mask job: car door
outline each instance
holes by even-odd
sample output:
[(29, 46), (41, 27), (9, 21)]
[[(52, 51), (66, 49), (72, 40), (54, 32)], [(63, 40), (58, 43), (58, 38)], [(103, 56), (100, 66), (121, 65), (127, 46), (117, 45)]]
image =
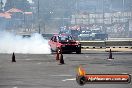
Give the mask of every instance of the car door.
[(57, 45), (57, 38), (58, 37), (54, 36), (53, 41), (52, 45), (53, 44), (52, 46), (54, 51), (56, 51)]
[(53, 40), (54, 36), (50, 39), (49, 44), (50, 46), (53, 51)]

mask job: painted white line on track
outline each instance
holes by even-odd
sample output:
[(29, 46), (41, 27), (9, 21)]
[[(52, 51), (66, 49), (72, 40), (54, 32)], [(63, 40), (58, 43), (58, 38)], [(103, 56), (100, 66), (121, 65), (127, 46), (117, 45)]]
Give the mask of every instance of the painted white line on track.
[(49, 55), (52, 56), (56, 56), (54, 55)]
[(90, 56), (85, 56), (88, 58)]
[(36, 64), (42, 64), (40, 63), (42, 62), (38, 63)]
[(106, 59), (110, 61), (115, 60), (113, 59)]
[(24, 59), (27, 60), (32, 60), (30, 59)]
[(127, 73), (121, 73), (124, 74), (129, 74)]
[(66, 81), (73, 81), (77, 79), (75, 78), (70, 78), (72, 79), (67, 79), (61, 80), (65, 82)]
[(14, 87), (12, 88), (19, 88), (16, 86)]

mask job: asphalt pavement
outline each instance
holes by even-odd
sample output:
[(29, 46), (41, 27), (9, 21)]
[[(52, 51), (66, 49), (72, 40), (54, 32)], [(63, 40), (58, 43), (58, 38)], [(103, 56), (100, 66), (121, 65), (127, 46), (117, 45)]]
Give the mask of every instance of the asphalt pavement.
[(55, 58), (56, 55), (54, 54), (15, 54), (16, 58), (16, 62), (11, 62), (12, 56), (12, 54), (0, 54), (0, 88), (132, 88), (132, 84), (87, 84), (83, 86), (79, 86), (76, 82), (75, 78), (77, 73), (77, 70), (80, 65), (85, 69), (88, 74), (118, 74), (125, 73), (132, 74), (132, 52), (113, 52), (112, 57), (113, 55), (114, 60), (107, 60), (107, 59), (109, 56), (109, 52), (99, 51), (88, 51), (84, 50), (83, 49), (82, 54), (63, 54), (65, 64), (63, 65), (59, 65), (59, 61), (56, 61)]

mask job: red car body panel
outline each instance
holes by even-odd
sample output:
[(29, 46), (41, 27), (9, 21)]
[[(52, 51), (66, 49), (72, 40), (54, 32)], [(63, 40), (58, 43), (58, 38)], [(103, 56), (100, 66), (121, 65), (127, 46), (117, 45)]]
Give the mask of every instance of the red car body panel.
[[(54, 35), (51, 39), (50, 41), (49, 39), (49, 44), (51, 48), (52, 51), (57, 51), (58, 48), (62, 49), (62, 52), (72, 52), (81, 53), (81, 44), (75, 40), (74, 40), (72, 36), (68, 35)], [(67, 39), (69, 40), (64, 40)]]

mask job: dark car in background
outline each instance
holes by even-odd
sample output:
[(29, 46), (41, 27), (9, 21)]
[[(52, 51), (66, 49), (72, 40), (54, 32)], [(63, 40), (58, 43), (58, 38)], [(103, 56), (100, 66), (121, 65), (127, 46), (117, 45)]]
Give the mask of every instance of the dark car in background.
[(52, 51), (57, 51), (59, 49), (63, 50), (61, 51), (64, 52), (71, 53), (72, 52), (76, 52), (78, 54), (82, 53), (81, 52), (81, 44), (77, 41), (70, 35), (62, 34), (58, 34), (54, 35), (49, 41), (49, 44), (51, 48)]

